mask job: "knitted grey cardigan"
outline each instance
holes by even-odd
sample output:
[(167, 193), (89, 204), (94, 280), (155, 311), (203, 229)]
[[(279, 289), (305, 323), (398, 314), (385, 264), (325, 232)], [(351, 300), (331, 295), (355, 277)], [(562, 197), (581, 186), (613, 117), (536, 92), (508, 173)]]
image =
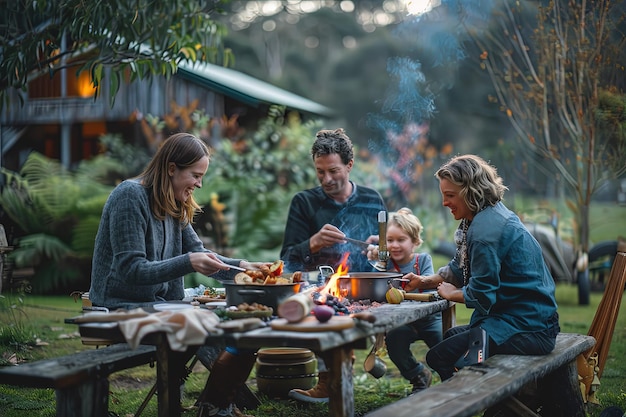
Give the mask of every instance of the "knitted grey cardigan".
[[(180, 300), (184, 297), (184, 288), (183, 275), (194, 272), (191, 264), (189, 252), (211, 252), (206, 249), (191, 225), (181, 227), (181, 223), (170, 216), (162, 220), (157, 219), (151, 211), (149, 195), (151, 191), (135, 180), (126, 180), (117, 186), (110, 195), (105, 204), (95, 242), (89, 297), (93, 304), (110, 308), (135, 308), (159, 301)], [(237, 271), (231, 270), (218, 273), (212, 276), (217, 279), (231, 279)], [(225, 257), (218, 255), (223, 262), (233, 265), (238, 265), (240, 260)]]

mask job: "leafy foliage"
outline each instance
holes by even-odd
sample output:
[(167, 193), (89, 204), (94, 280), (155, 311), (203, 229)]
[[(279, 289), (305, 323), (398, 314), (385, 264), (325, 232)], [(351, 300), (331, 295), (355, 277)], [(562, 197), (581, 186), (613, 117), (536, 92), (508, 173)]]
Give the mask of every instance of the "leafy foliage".
[(30, 79), (45, 72), (52, 74), (65, 67), (70, 67), (78, 72), (89, 71), (94, 87), (99, 88), (106, 73), (111, 77), (110, 94), (112, 101), (122, 82), (121, 78), (129, 73), (131, 80), (148, 78), (154, 75), (171, 76), (181, 61), (223, 61), (227, 66), (232, 57), (230, 53), (222, 49), (221, 40), (225, 33), (224, 26), (214, 21), (211, 16), (220, 11), (221, 0), (205, 0), (197, 2), (182, 0), (112, 0), (108, 1), (56, 0), (40, 0), (36, 2), (20, 1), (6, 3), (0, 18), (2, 59), (0, 63), (0, 98), (7, 98), (6, 89), (26, 90)]
[[(320, 127), (319, 121), (301, 122), (296, 113), (286, 114), (284, 107), (273, 106), (257, 130), (248, 134), (237, 127), (233, 121), (223, 121), (222, 134), (237, 132), (231, 137), (217, 138), (210, 166), (202, 188), (195, 192), (196, 199), (204, 208), (204, 212), (196, 221), (196, 228), (200, 234), (212, 240), (213, 249), (227, 254), (236, 250), (238, 256), (257, 259), (277, 258), (291, 196), (296, 191), (314, 185), (315, 175), (309, 152), (311, 139)], [(91, 160), (82, 162), (75, 172), (68, 171), (58, 162), (36, 153), (30, 155), (19, 174), (3, 169), (7, 184), (0, 195), (0, 202), (8, 215), (22, 230), (16, 249), (11, 255), (17, 267), (35, 267), (33, 291), (38, 293), (69, 286), (80, 279), (89, 277), (88, 267), (93, 254), (95, 237), (103, 207), (113, 186), (122, 180), (137, 175), (150, 159), (149, 151), (127, 144), (118, 136), (105, 136), (100, 139), (105, 152)], [(193, 116), (196, 122), (192, 128), (200, 135), (213, 120), (199, 111)]]
[(602, 154), (606, 156), (609, 167), (619, 167), (623, 165), (623, 157), (626, 153), (626, 95), (618, 94), (605, 90), (600, 90), (598, 100), (598, 106), (596, 110), (596, 116), (601, 134), (607, 140), (597, 145), (601, 148)]
[(138, 175), (148, 163), (151, 157), (150, 152), (145, 148), (138, 147), (127, 142), (120, 135), (110, 134), (104, 134), (99, 139), (100, 147), (103, 149), (102, 153), (95, 157), (95, 161), (84, 161), (80, 165), (77, 171), (77, 178), (87, 178), (101, 184), (115, 185), (125, 179)]
[[(57, 161), (49, 159), (37, 153), (31, 153), (19, 174), (5, 169), (1, 171), (5, 178), (5, 185), (0, 196), (0, 202), (6, 213), (19, 227), (21, 231), (16, 250), (9, 254), (17, 267), (34, 267), (35, 273), (32, 284), (34, 293), (45, 292), (69, 285), (80, 277), (89, 277), (88, 269), (89, 261), (93, 253), (93, 244), (102, 208), (111, 188), (94, 180), (90, 175), (104, 159), (98, 158), (87, 162), (75, 173), (68, 171)], [(106, 161), (106, 165), (110, 167), (110, 161)]]
[(212, 157), (210, 166), (204, 181), (205, 186), (195, 192), (199, 201), (214, 201), (205, 210), (215, 212), (218, 207), (217, 200), (225, 205), (225, 215), (230, 228), (222, 245), (237, 249), (237, 256), (254, 258), (265, 255), (264, 251), (274, 252), (270, 256), (277, 257), (277, 248), (281, 243), (290, 200), (294, 192), (314, 185), (315, 175), (310, 155), (310, 145), (316, 131), (321, 128), (319, 120), (302, 123), (296, 113), (285, 114), (285, 109), (279, 106), (275, 106), (270, 109), (268, 117), (262, 121), (256, 131), (236, 141), (223, 139)]

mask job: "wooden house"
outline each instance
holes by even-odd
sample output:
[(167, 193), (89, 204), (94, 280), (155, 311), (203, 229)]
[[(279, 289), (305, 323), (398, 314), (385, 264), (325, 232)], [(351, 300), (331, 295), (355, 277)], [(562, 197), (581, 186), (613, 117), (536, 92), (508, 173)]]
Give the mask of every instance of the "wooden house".
[(254, 129), (260, 119), (266, 116), (269, 106), (273, 104), (285, 105), (288, 110), (300, 112), (303, 118), (314, 117), (329, 117), (332, 109), (234, 70), (210, 64), (181, 64), (178, 72), (168, 80), (162, 77), (125, 83), (120, 88), (111, 107), (108, 84), (103, 85), (98, 98), (94, 100), (94, 91), (87, 72), (83, 72), (77, 77), (72, 69), (59, 71), (52, 79), (46, 74), (30, 82), (27, 95), (11, 91), (10, 106), (5, 106), (0, 115), (0, 166), (17, 171), (31, 151), (37, 151), (49, 157), (60, 160), (65, 166), (71, 167), (82, 159), (87, 159), (98, 153), (98, 140), (103, 133), (119, 133), (127, 140), (140, 144), (145, 138), (140, 121), (147, 115), (161, 117), (165, 115), (186, 117), (194, 109), (203, 110), (205, 114), (217, 119), (235, 117), (238, 124), (248, 129)]

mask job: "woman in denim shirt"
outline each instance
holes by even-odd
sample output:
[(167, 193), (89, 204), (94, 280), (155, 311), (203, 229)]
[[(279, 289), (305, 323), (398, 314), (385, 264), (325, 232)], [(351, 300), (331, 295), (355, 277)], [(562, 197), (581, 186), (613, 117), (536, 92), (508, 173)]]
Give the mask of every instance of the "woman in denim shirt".
[(443, 381), (450, 378), (458, 367), (458, 362), (468, 350), (470, 339), (470, 329), (479, 327), (486, 331), (489, 354), (509, 354), (538, 355), (550, 353), (554, 348), (559, 328), (554, 281), (544, 261), (540, 245), (528, 231), (517, 216), (502, 203), (503, 194), (507, 189), (495, 168), (476, 155), (464, 155), (453, 158), (439, 169), (435, 175), (439, 180), (444, 206), (449, 208), (455, 219), (462, 221), (454, 237), (457, 242), (457, 255), (434, 276), (423, 277), (407, 284), (409, 288), (438, 283), (437, 292), (445, 299), (465, 304), (474, 310), (469, 325), (455, 327), (446, 332), (443, 341), (429, 350), (426, 359), (430, 367), (437, 371)]

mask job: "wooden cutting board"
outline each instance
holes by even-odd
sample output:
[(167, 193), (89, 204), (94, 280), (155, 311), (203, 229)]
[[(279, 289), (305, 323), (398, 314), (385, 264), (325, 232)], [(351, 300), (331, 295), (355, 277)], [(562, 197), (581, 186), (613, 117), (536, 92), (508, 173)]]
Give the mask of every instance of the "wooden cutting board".
[(273, 330), (281, 330), (303, 332), (308, 332), (331, 331), (347, 329), (355, 326), (354, 320), (352, 318), (345, 316), (334, 316), (328, 321), (324, 323), (320, 323), (314, 316), (307, 316), (301, 322), (291, 323), (285, 319), (281, 318), (270, 321), (270, 324)]

